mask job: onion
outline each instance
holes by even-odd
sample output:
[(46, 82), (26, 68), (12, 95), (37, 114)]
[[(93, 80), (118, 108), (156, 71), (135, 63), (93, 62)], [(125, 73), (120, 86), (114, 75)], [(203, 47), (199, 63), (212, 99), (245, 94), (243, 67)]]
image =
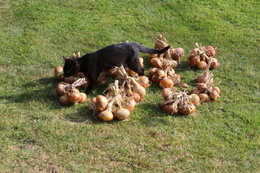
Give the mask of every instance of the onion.
[(162, 92), (162, 96), (164, 99), (165, 100), (169, 100), (169, 97), (173, 91), (172, 90), (171, 88), (164, 88)]
[(181, 81), (180, 76), (179, 74), (174, 74), (174, 76), (171, 76), (169, 77), (173, 82), (175, 86), (177, 84), (180, 83), (180, 79)]
[(215, 100), (219, 97), (220, 97), (217, 91), (215, 90), (214, 90), (210, 92), (209, 93), (211, 99)]
[(216, 48), (215, 48), (212, 46), (206, 46), (205, 50), (208, 57), (209, 56), (213, 56), (214, 57), (216, 53)]
[(157, 54), (149, 54), (147, 55), (151, 58), (157, 58), (158, 57)]
[(200, 91), (196, 88), (197, 89), (193, 89), (192, 92), (194, 94), (199, 95), (200, 93)]
[(138, 93), (140, 95), (141, 99), (143, 99), (146, 93), (145, 88), (140, 85), (136, 80), (132, 79), (132, 84), (133, 86), (132, 91)]
[(106, 108), (108, 104), (108, 101), (106, 97), (102, 95), (98, 95), (96, 98), (96, 107), (98, 111), (104, 111)]
[(202, 74), (203, 75), (198, 76), (197, 78), (197, 82), (200, 83), (205, 83), (206, 81), (206, 76)]
[(143, 64), (144, 60), (142, 57), (139, 57), (139, 60), (141, 67), (144, 67), (144, 62)]
[(72, 103), (70, 102), (69, 99), (68, 95), (63, 95), (59, 97), (59, 100), (58, 100), (61, 105), (68, 105)]
[(210, 68), (212, 69), (216, 68), (219, 64), (218, 65), (218, 60), (215, 58), (211, 58), (212, 62), (211, 61)]
[(184, 88), (188, 88), (190, 86), (186, 83), (183, 83), (179, 85), (180, 87)]
[(168, 105), (164, 105), (163, 108), (164, 111), (169, 114), (174, 114), (178, 113), (178, 108), (174, 107), (173, 108), (173, 104), (166, 104)]
[(155, 83), (159, 83), (161, 79), (160, 80), (159, 76), (155, 75), (152, 75), (151, 80), (151, 81)]
[(200, 49), (198, 48), (194, 48), (190, 53), (191, 56), (198, 55), (200, 54)]
[(122, 108), (118, 110), (115, 114), (115, 118), (119, 120), (125, 120), (129, 118), (130, 116), (130, 111), (128, 109)]
[(87, 96), (85, 93), (80, 93), (81, 97), (80, 101), (79, 102), (81, 103), (86, 102)]
[(69, 86), (69, 84), (65, 82), (61, 82), (57, 84), (56, 89), (56, 93), (59, 95), (63, 95), (67, 92), (66, 91)]
[(198, 90), (202, 92), (203, 91), (206, 89), (207, 89), (207, 84), (205, 83), (198, 83), (197, 86)]
[(209, 102), (210, 100), (210, 98), (208, 94), (202, 93), (203, 94), (199, 94), (200, 101), (203, 102)]
[(71, 103), (73, 103), (80, 102), (81, 98), (81, 94), (77, 92), (71, 92), (68, 94), (68, 98)]
[(189, 57), (190, 65), (193, 65), (194, 66), (199, 64), (200, 62), (200, 56), (198, 55), (194, 55), (196, 56)]
[(197, 65), (197, 67), (201, 70), (205, 70), (207, 67), (207, 63), (204, 61), (200, 61)]
[(55, 77), (56, 77), (61, 80), (64, 78), (63, 73), (64, 75), (63, 67), (59, 66), (54, 69)]
[(219, 95), (221, 91), (220, 91), (219, 87), (216, 86), (211, 89), (214, 90), (218, 92)]
[(108, 110), (107, 110), (100, 112), (97, 116), (97, 118), (101, 120), (102, 121), (107, 122), (112, 121), (114, 116), (112, 112)]
[(127, 71), (130, 76), (138, 76), (138, 74), (134, 71), (128, 68)]
[(187, 115), (192, 113), (196, 111), (196, 107), (191, 103), (189, 104), (187, 105), (189, 106), (183, 106), (179, 107), (179, 112), (182, 114)]
[(194, 105), (196, 105), (194, 106), (200, 105), (200, 99), (198, 95), (196, 94), (192, 94), (189, 96), (189, 101)]
[(154, 59), (150, 59), (152, 60), (150, 61), (153, 66), (160, 69), (162, 68), (162, 63), (160, 59), (158, 58), (152, 58)]
[(137, 82), (142, 86), (145, 88), (149, 87), (150, 86), (148, 77), (144, 76), (141, 76), (137, 78)]
[(172, 59), (177, 60), (179, 60), (184, 54), (184, 49), (182, 48), (174, 48), (176, 49), (172, 49), (171, 54)]
[(162, 79), (159, 84), (162, 88), (169, 88), (173, 87), (174, 84), (172, 80), (166, 77)]
[(163, 70), (159, 69), (157, 69), (156, 74), (158, 77), (162, 79), (163, 78), (167, 75), (166, 74)]
[(124, 102), (123, 106), (131, 112), (135, 109), (136, 101), (133, 99), (128, 99), (128, 100)]
[(141, 99), (140, 95), (137, 93), (133, 92), (132, 95), (135, 101), (135, 102), (139, 102)]
[(153, 75), (157, 72), (158, 68), (154, 68), (156, 67), (152, 68), (149, 70), (149, 74), (152, 75)]

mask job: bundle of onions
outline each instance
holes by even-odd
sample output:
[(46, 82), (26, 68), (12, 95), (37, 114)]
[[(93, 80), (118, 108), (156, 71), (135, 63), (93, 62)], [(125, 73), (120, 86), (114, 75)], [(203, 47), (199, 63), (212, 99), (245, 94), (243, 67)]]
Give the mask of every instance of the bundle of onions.
[(212, 46), (206, 46), (206, 47), (201, 45), (197, 43), (196, 44), (196, 48), (193, 49), (190, 53), (187, 63), (188, 64), (201, 70), (206, 70), (209, 65), (211, 70), (219, 66), (218, 60), (215, 58), (216, 52), (216, 48)]
[(169, 66), (164, 69), (152, 68), (149, 73), (150, 73), (150, 78), (152, 81), (153, 82), (159, 84), (160, 87), (165, 88), (170, 88), (180, 83), (180, 75), (175, 73), (175, 70), (171, 67), (173, 66)]
[[(159, 57), (158, 56), (157, 54), (149, 54), (150, 59), (151, 58), (160, 58), (160, 57), (172, 60), (179, 61), (184, 55), (184, 49), (182, 48), (174, 48), (172, 47), (165, 52)], [(157, 49), (162, 49), (168, 46), (169, 46), (169, 45), (168, 41), (167, 41), (164, 33), (161, 34), (160, 33), (154, 44), (154, 48)], [(159, 68), (158, 66), (157, 68)]]
[(190, 98), (195, 96), (190, 96), (185, 92), (184, 91), (178, 92), (174, 91), (176, 90), (164, 89), (162, 94), (165, 101), (162, 103), (160, 103), (160, 106), (166, 113), (171, 114), (175, 114), (179, 113), (184, 115), (188, 115), (191, 114), (196, 111), (195, 103), (197, 105), (199, 105), (198, 101)]
[(193, 89), (192, 92), (194, 94), (198, 95), (201, 101), (202, 102), (217, 101), (217, 100), (220, 96), (220, 89), (216, 86), (214, 85), (214, 81), (213, 79), (214, 75), (209, 70), (210, 66), (208, 66), (206, 70), (200, 75), (198, 76), (196, 80), (197, 80), (197, 88)]
[(92, 108), (96, 114), (98, 119), (102, 121), (111, 121), (115, 119), (120, 120), (125, 120), (129, 118), (131, 113), (135, 108), (136, 102), (134, 97), (132, 96), (128, 96), (128, 95), (125, 90), (125, 86), (124, 85), (120, 86), (119, 84), (119, 80), (115, 80), (115, 82), (114, 83), (109, 85), (108, 89), (105, 91), (108, 91), (106, 95), (105, 96), (101, 95), (99, 95), (93, 99), (92, 100)]
[(85, 78), (81, 78), (71, 84), (64, 82), (60, 82), (56, 87), (56, 92), (58, 96), (59, 94), (59, 98), (58, 100), (61, 105), (72, 105), (74, 104), (86, 102), (87, 96), (85, 93), (81, 93), (77, 87), (78, 87), (84, 84), (85, 82)]

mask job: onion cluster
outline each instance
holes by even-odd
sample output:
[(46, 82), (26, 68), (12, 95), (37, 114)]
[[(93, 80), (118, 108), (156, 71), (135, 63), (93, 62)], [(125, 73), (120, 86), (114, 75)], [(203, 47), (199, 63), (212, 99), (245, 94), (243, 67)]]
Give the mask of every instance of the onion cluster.
[[(182, 48), (176, 48), (170, 47), (167, 51), (162, 54), (158, 56), (157, 54), (149, 54), (149, 57), (152, 58), (164, 58), (173, 60), (178, 61), (184, 56), (184, 49)], [(162, 49), (168, 46), (169, 46), (169, 45), (168, 41), (167, 41), (164, 33), (160, 34), (159, 35), (155, 42), (154, 47), (156, 49)]]
[(56, 93), (59, 97), (59, 99), (58, 100), (61, 105), (72, 105), (74, 104), (86, 102), (87, 96), (85, 93), (80, 92), (80, 90), (76, 87), (78, 87), (85, 83), (85, 79), (83, 78), (78, 79), (78, 80), (71, 84), (64, 82), (59, 82), (56, 87)]
[(119, 67), (115, 67), (110, 71), (112, 75), (116, 77), (115, 83), (110, 84), (106, 91), (108, 92), (104, 95), (99, 95), (92, 99), (92, 107), (97, 116), (98, 119), (102, 121), (111, 121), (115, 119), (118, 120), (125, 120), (129, 118), (132, 111), (134, 111), (136, 103), (140, 102), (146, 94), (145, 88), (150, 87), (149, 80), (146, 76), (133, 77), (129, 75), (123, 66)]
[(164, 102), (159, 104), (161, 105), (160, 106), (166, 113), (171, 114), (180, 114), (187, 115), (191, 114), (196, 111), (196, 106), (200, 104), (200, 100), (198, 96), (194, 94), (190, 95), (190, 96), (185, 92), (184, 91), (176, 92), (176, 88), (166, 88), (162, 90), (162, 95), (164, 99)]
[(214, 84), (213, 75), (214, 77), (213, 73), (209, 72), (209, 71), (208, 67), (202, 74), (198, 76), (196, 80), (197, 80), (197, 87), (191, 91), (193, 92), (191, 93), (198, 95), (201, 101), (202, 102), (217, 101), (217, 100), (220, 96), (220, 89), (216, 86)]
[(215, 58), (216, 52), (216, 48), (212, 46), (205, 46), (207, 47), (202, 46), (197, 43), (196, 44), (197, 47), (193, 49), (190, 53), (187, 63), (188, 64), (201, 70), (205, 70), (209, 65), (210, 69), (212, 69), (217, 68), (215, 67), (219, 66), (218, 60)]

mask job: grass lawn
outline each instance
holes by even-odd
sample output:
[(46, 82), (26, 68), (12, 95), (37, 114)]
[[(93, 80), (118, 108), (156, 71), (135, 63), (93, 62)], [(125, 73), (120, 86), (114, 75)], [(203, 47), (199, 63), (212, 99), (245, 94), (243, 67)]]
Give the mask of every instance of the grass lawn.
[[(259, 129), (260, 125), (260, 24), (260, 8), (258, 0), (196, 0), (192, 1), (176, 0), (136, 0), (132, 1), (106, 0), (0, 0), (0, 172), (229, 172), (260, 172), (260, 155), (259, 151), (260, 147)], [(196, 115), (184, 117), (167, 115), (160, 110), (157, 104), (162, 101), (161, 88), (154, 85), (149, 88), (145, 100), (137, 106), (129, 121), (123, 122), (102, 123), (92, 117), (88, 107), (90, 102), (70, 107), (59, 106), (54, 89), (58, 81), (53, 76), (54, 67), (64, 65), (61, 56), (68, 56), (74, 51), (79, 51), (83, 54), (91, 52), (111, 44), (128, 40), (140, 43), (153, 48), (154, 41), (160, 32), (165, 32), (166, 37), (172, 46), (185, 48), (185, 57), (181, 60), (181, 64), (176, 70), (181, 76), (182, 81), (191, 85), (190, 90), (195, 86), (194, 79), (201, 71), (189, 68), (185, 63), (189, 51), (194, 48), (196, 42), (206, 45), (216, 46), (218, 50), (217, 57), (222, 65), (214, 70), (215, 80), (222, 91), (220, 100), (214, 103), (204, 104), (198, 107)], [(103, 85), (90, 94), (89, 98), (94, 97), (107, 87)], [(147, 74), (150, 67), (147, 55), (143, 54)]]

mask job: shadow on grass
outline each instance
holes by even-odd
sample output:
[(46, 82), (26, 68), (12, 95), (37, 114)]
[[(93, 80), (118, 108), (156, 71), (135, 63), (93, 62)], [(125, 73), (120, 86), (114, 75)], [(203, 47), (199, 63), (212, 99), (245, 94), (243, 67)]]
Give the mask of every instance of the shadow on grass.
[(59, 107), (55, 103), (57, 103), (57, 98), (55, 93), (55, 89), (56, 83), (58, 83), (54, 77), (50, 77), (48, 78), (42, 78), (37, 80), (31, 81), (27, 83), (23, 84), (21, 88), (23, 92), (21, 93), (15, 93), (11, 95), (0, 96), (0, 99), (2, 99), (6, 100), (10, 102), (21, 103), (26, 103), (31, 101), (35, 101), (45, 103), (49, 103), (52, 105), (56, 105), (52, 107)]

